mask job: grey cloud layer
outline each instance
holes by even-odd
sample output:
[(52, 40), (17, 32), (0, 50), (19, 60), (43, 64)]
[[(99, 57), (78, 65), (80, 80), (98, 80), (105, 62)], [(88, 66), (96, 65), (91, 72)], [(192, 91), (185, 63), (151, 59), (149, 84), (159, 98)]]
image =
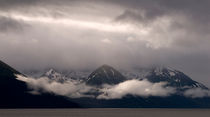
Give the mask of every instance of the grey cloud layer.
[(152, 64), (162, 64), (182, 70), (194, 79), (208, 85), (210, 84), (210, 56), (209, 51), (210, 37), (209, 33), (210, 29), (210, 0), (178, 0), (174, 1), (164, 0), (0, 0), (0, 58), (19, 69), (19, 70), (32, 69), (43, 69), (49, 67), (57, 67), (63, 69), (86, 69), (90, 68), (93, 69), (102, 64), (106, 63), (118, 68), (130, 68), (138, 66), (146, 66)]

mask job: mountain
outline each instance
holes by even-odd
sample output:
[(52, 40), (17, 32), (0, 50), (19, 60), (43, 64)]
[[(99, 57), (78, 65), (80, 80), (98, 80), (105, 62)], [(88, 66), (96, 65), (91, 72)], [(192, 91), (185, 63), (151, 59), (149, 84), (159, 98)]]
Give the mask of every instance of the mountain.
[[(74, 101), (78, 103), (84, 107), (99, 108), (210, 108), (210, 98), (208, 97), (203, 97), (197, 98), (187, 97), (183, 95), (186, 90), (191, 89), (198, 88), (202, 89), (209, 90), (207, 87), (200, 83), (193, 80), (188, 76), (182, 72), (181, 71), (166, 67), (154, 67), (152, 68), (142, 68), (135, 71), (127, 72), (123, 72), (123, 73), (127, 78), (127, 80), (132, 79), (140, 79), (138, 80), (146, 79), (151, 82), (153, 83), (164, 82), (168, 82), (167, 86), (173, 87), (176, 89), (178, 93), (175, 93), (165, 97), (157, 96), (151, 96), (145, 97), (134, 95), (129, 95), (129, 94), (119, 99), (105, 99), (85, 98), (73, 99)], [(116, 72), (120, 74), (121, 78), (114, 79), (114, 75), (116, 71), (114, 71), (112, 67), (105, 65), (103, 65), (103, 66), (94, 71), (88, 78), (87, 83), (91, 85), (101, 86), (103, 84), (117, 84), (126, 80), (124, 76), (123, 76), (118, 72)], [(97, 95), (101, 93), (95, 93)]]
[(30, 91), (30, 89), (28, 89), (27, 85), (25, 82), (17, 80), (15, 75), (17, 74), (22, 75), (22, 74), (13, 68), (1, 61), (0, 62), (0, 94), (1, 92), (0, 101), (0, 108), (55, 108), (74, 107), (79, 107), (79, 105), (75, 103), (64, 97), (55, 95), (50, 93), (47, 93), (39, 95), (34, 95), (29, 93)]
[(50, 80), (58, 82), (62, 82), (61, 83), (66, 81), (67, 80), (69, 79), (67, 78), (63, 75), (64, 74), (59, 73), (53, 69), (48, 70), (50, 71), (45, 72), (42, 76), (43, 77), (48, 77)]
[(51, 81), (55, 81), (58, 82), (63, 83), (67, 81), (81, 83), (81, 82), (85, 82), (87, 78), (90, 73), (86, 71), (76, 71), (68, 70), (70, 71), (66, 70), (62, 71), (63, 70), (56, 70), (51, 68), (51, 69), (48, 70), (43, 73), (44, 72), (40, 72), (43, 74), (36, 78), (44, 77), (48, 77)]
[[(50, 93), (45, 92), (39, 95), (34, 95), (28, 92), (32, 91), (28, 88), (26, 83), (21, 81), (17, 80), (15, 74), (23, 75), (22, 74), (8, 65), (0, 61), (0, 94), (1, 92), (0, 101), (0, 108), (70, 108), (74, 107), (97, 108), (210, 108), (210, 97), (193, 98), (179, 95), (189, 89), (198, 88), (202, 89), (209, 90), (207, 87), (200, 83), (193, 80), (188, 76), (181, 71), (165, 67), (142, 68), (137, 70), (133, 70), (129, 72), (123, 72), (123, 75), (112, 67), (107, 65), (104, 65), (93, 71), (88, 77), (86, 72), (74, 72), (70, 71), (62, 72), (52, 69), (42, 72), (43, 76), (47, 77), (53, 81), (60, 82), (64, 82), (64, 80), (72, 81), (72, 76), (74, 76), (73, 80), (80, 79), (84, 81), (78, 86), (83, 86), (84, 82), (90, 86), (96, 86), (91, 91), (87, 93), (95, 97), (89, 97), (83, 96), (76, 98), (67, 98)], [(101, 92), (103, 88), (102, 85), (105, 84), (113, 85), (118, 84), (125, 81), (130, 79), (137, 79), (139, 80), (146, 79), (151, 82), (155, 83), (162, 82), (167, 82), (168, 86), (176, 88), (180, 93), (176, 93), (165, 97), (157, 96), (152, 96), (144, 97), (136, 95), (131, 95), (129, 94), (119, 99), (97, 99), (96, 97), (104, 92)]]
[(174, 87), (179, 90), (185, 90), (193, 88), (209, 89), (206, 86), (198, 82), (193, 80), (188, 76), (182, 72), (171, 68), (163, 67), (154, 67), (156, 68), (152, 68), (150, 72), (146, 77), (149, 81), (154, 83), (159, 82), (167, 82), (168, 84), (168, 86)]
[(35, 79), (42, 77), (48, 77), (50, 80), (58, 82), (62, 82), (61, 83), (68, 80), (73, 80), (78, 82), (82, 82), (86, 81), (86, 80), (91, 72), (92, 71), (86, 70), (63, 70), (52, 68), (47, 68), (49, 69), (39, 70), (27, 70), (21, 71), (25, 74), (30, 77), (37, 78)]
[(104, 65), (100, 67), (90, 74), (86, 82), (88, 85), (92, 85), (99, 86), (103, 84), (111, 84), (109, 85), (117, 84), (126, 80), (127, 80), (120, 72), (116, 70), (112, 67), (107, 65)]
[(188, 89), (194, 88), (209, 89), (206, 86), (198, 82), (193, 80), (188, 76), (184, 73), (178, 70), (168, 67), (158, 66), (154, 66), (156, 67), (146, 68), (139, 68), (135, 70), (128, 72), (123, 72), (124, 75), (129, 79), (146, 79), (151, 82), (154, 83), (163, 82), (167, 82), (168, 86), (176, 88), (177, 90), (184, 91)]
[(90, 75), (91, 71), (87, 70), (69, 70), (71, 71), (65, 70), (67, 71), (63, 71), (62, 74), (63, 74), (67, 77), (70, 77), (72, 79), (81, 81), (85, 81), (88, 77)]

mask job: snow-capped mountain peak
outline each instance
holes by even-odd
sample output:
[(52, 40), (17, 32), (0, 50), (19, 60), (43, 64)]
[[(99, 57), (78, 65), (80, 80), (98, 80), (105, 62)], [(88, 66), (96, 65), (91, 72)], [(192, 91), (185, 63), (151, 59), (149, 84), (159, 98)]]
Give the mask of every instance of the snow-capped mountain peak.
[(54, 81), (60, 82), (64, 82), (67, 78), (65, 76), (53, 69), (49, 69), (49, 70), (45, 72), (42, 76), (44, 77), (48, 77), (50, 79)]
[(183, 90), (191, 88), (196, 88), (207, 89), (207, 87), (206, 87), (200, 83), (197, 82), (193, 80), (188, 76), (182, 72), (172, 68), (166, 67), (156, 67), (152, 69), (151, 68), (150, 74), (147, 76), (146, 77), (149, 81), (154, 82), (167, 82), (169, 86), (176, 87), (178, 89)]
[(168, 67), (156, 67), (151, 70), (158, 76), (174, 76), (180, 72), (172, 68)]
[(153, 83), (164, 82), (168, 83), (168, 87), (169, 86), (173, 87), (179, 90), (185, 90), (189, 89), (194, 88), (208, 89), (207, 87), (200, 83), (193, 80), (188, 76), (182, 72), (176, 69), (170, 67), (158, 66), (154, 66), (156, 67), (146, 68), (139, 68), (132, 70), (129, 72), (123, 72), (123, 76), (124, 75), (129, 79), (146, 79), (151, 82)]
[(112, 67), (107, 65), (104, 65), (100, 67), (90, 74), (87, 80), (87, 84), (91, 85), (95, 85), (110, 84), (117, 84), (121, 82), (126, 80), (126, 79), (120, 72), (116, 70)]
[(51, 69), (45, 73), (44, 72), (44, 76), (46, 76), (52, 78), (57, 78), (62, 77), (62, 75), (54, 70), (55, 69)]

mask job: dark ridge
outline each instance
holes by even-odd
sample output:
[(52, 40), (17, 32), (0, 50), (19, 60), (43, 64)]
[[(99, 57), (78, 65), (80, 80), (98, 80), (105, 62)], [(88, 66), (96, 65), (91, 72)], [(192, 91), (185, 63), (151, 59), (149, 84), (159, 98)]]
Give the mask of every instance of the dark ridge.
[(79, 105), (71, 101), (64, 97), (48, 93), (37, 95), (33, 95), (28, 92), (31, 91), (27, 88), (27, 84), (25, 82), (17, 80), (15, 74), (22, 74), (8, 65), (1, 61), (0, 62), (0, 94), (1, 92), (0, 101), (0, 108), (66, 108), (79, 107)]

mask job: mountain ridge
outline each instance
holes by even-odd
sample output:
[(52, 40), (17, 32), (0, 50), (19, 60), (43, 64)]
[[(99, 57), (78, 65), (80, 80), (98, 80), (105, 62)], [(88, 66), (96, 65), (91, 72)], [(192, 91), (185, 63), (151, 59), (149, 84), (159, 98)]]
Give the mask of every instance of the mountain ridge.
[[(100, 99), (89, 97), (69, 98), (51, 93), (45, 93), (38, 95), (33, 95), (28, 93), (29, 90), (25, 82), (20, 81), (16, 79), (15, 73), (21, 73), (4, 63), (0, 62), (0, 68), (9, 72), (5, 72), (0, 71), (0, 82), (1, 84), (3, 74), (5, 74), (8, 76), (3, 78), (7, 80), (0, 87), (0, 92), (5, 95), (0, 96), (0, 108), (65, 108), (72, 108), (72, 107), (76, 108), (80, 107), (91, 108), (101, 107), (108, 108), (118, 107), (123, 108), (138, 108), (142, 107), (147, 108), (210, 108), (210, 97), (194, 98), (186, 97), (182, 95), (176, 94), (171, 95), (166, 97), (153, 96), (145, 97), (130, 95), (129, 94), (119, 99)], [(116, 85), (130, 79), (123, 76), (120, 72), (116, 70), (112, 67), (107, 65), (103, 65), (91, 73), (90, 73), (89, 77), (95, 82), (87, 85), (94, 86), (102, 86), (103, 84)], [(148, 74), (145, 74), (151, 77), (147, 79), (154, 83), (167, 81), (167, 79), (172, 79), (173, 82), (176, 82), (176, 79), (172, 78), (181, 73), (180, 77), (184, 76), (187, 80), (191, 79), (194, 82), (189, 86), (193, 86), (193, 83), (197, 83), (195, 80), (195, 82), (189, 77), (183, 73), (178, 71), (176, 71), (169, 69), (155, 69), (150, 69)], [(52, 75), (54, 78), (54, 73), (51, 69), (48, 75), (48, 77)], [(98, 82), (100, 83), (94, 81), (99, 77), (102, 77), (98, 79), (103, 81)], [(190, 87), (191, 88), (199, 88), (200, 84), (196, 87)], [(100, 92), (93, 94), (100, 95)], [(182, 85), (181, 88), (186, 86)], [(136, 78), (140, 80), (142, 78)], [(60, 75), (55, 75), (56, 77)], [(56, 79), (51, 79), (56, 81)], [(179, 82), (184, 82), (183, 80)], [(100, 91), (99, 89), (95, 91)], [(173, 84), (169, 84), (169, 86)]]
[(112, 85), (117, 84), (126, 80), (127, 80), (120, 72), (116, 70), (112, 67), (108, 65), (105, 64), (98, 68), (89, 75), (87, 81), (85, 82), (89, 85), (93, 85), (100, 86), (98, 85), (108, 84)]

